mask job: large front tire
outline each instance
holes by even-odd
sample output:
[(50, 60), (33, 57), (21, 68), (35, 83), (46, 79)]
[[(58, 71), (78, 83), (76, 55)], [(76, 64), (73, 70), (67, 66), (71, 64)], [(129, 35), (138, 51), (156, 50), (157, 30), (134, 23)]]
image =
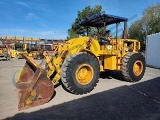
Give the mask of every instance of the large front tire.
[(61, 80), (65, 88), (70, 92), (74, 94), (84, 94), (88, 93), (93, 90), (96, 85), (97, 85), (99, 77), (100, 72), (99, 63), (96, 57), (88, 53), (84, 52), (82, 52), (75, 54), (70, 56), (70, 57), (65, 59), (64, 63), (62, 64), (61, 71)]
[(122, 60), (122, 75), (124, 79), (125, 80), (129, 82), (136, 82), (141, 80), (144, 75), (145, 69), (145, 59), (143, 55), (139, 53), (131, 53), (133, 52), (126, 54)]

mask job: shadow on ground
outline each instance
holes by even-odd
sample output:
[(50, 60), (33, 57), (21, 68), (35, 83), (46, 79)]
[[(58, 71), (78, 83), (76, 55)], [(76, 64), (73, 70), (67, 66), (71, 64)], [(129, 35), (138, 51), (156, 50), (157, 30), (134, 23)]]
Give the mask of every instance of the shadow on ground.
[(100, 77), (100, 78), (104, 79), (102, 78), (107, 79), (112, 79), (113, 78), (117, 80), (124, 81), (125, 81), (122, 77), (121, 71), (114, 71), (116, 70), (112, 71), (101, 72)]
[(115, 120), (156, 120), (160, 119), (160, 87), (160, 77), (150, 80), (145, 82), (139, 83), (129, 86), (124, 86), (116, 88), (99, 93), (68, 102), (57, 105), (44, 109), (30, 113), (20, 113), (15, 115), (15, 116), (9, 118), (5, 118), (8, 120), (11, 119), (15, 120), (26, 119), (24, 120), (43, 119), (51, 120), (54, 119), (61, 119), (65, 120), (78, 119), (82, 120), (85, 119), (94, 119)]
[(6, 58), (2, 59), (0, 57), (0, 61), (8, 61), (10, 60), (4, 59)]

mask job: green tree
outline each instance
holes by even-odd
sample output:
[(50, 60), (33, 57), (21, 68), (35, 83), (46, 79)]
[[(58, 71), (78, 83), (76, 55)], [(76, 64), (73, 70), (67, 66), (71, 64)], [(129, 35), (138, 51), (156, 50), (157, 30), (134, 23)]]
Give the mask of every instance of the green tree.
[[(86, 6), (82, 11), (78, 11), (77, 13), (77, 17), (73, 23), (72, 24), (70, 29), (68, 29), (68, 34), (67, 39), (69, 39), (77, 37), (80, 35), (82, 36), (86, 35), (87, 31), (87, 30), (84, 26), (80, 26), (79, 23), (84, 19), (85, 19), (90, 16), (94, 14), (97, 14), (105, 11), (102, 11), (102, 7), (101, 5), (97, 5), (92, 8), (90, 6)], [(91, 32), (94, 31), (96, 30), (90, 27), (89, 30), (89, 34), (93, 33)]]
[(130, 26), (129, 31), (129, 38), (134, 39), (136, 39), (140, 41), (141, 45), (141, 50), (144, 49), (145, 43), (146, 36), (145, 38), (146, 35), (144, 34), (146, 34), (144, 30), (143, 31), (142, 21), (140, 20), (138, 20)]
[(76, 38), (79, 36), (73, 29), (69, 29), (68, 32), (68, 34), (67, 39)]
[(143, 13), (143, 16), (141, 21), (142, 21), (143, 30), (147, 33), (145, 34), (153, 34), (159, 32), (160, 32), (160, 26), (159, 28), (160, 24), (160, 2), (159, 4), (152, 6), (148, 7)]
[(136, 39), (138, 39), (141, 43), (141, 47), (143, 50), (145, 46), (145, 42), (147, 35), (153, 34), (159, 32), (160, 32), (160, 11), (159, 13), (160, 9), (160, 2), (159, 4), (152, 6), (150, 6), (144, 10), (142, 18), (138, 20), (130, 26), (128, 33), (129, 31), (129, 38)]

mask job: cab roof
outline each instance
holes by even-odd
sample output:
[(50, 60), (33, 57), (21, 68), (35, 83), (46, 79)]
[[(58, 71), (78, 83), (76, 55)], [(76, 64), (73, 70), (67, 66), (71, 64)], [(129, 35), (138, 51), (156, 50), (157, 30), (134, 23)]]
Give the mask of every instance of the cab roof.
[(104, 25), (107, 26), (108, 25), (117, 23), (122, 22), (128, 21), (128, 19), (123, 17), (116, 16), (107, 14), (103, 14), (99, 13), (101, 14), (95, 14), (91, 16), (90, 16), (86, 19), (82, 20), (80, 23), (80, 25), (85, 26), (100, 27), (104, 27)]

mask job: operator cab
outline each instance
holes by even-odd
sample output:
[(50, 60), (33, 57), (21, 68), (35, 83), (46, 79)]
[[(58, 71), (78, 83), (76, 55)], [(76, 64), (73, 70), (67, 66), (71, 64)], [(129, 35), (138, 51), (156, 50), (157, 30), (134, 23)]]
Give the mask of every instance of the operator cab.
[[(101, 14), (95, 14), (91, 16), (86, 19), (82, 20), (80, 23), (80, 25), (85, 27), (87, 30), (87, 36), (89, 35), (89, 31), (90, 27), (98, 28), (97, 29), (98, 34), (100, 33), (100, 28), (102, 32), (103, 31), (105, 35), (106, 30), (107, 31), (110, 31), (108, 30), (107, 30), (107, 26), (115, 24), (116, 26), (116, 33), (115, 38), (112, 39), (116, 39), (115, 44), (117, 44), (118, 34), (118, 27), (119, 23), (123, 22), (124, 24), (124, 29), (122, 35), (122, 39), (126, 39), (127, 37), (127, 23), (128, 19), (123, 17), (116, 16), (107, 14), (103, 14), (99, 13)], [(103, 37), (104, 36), (101, 35), (97, 36), (96, 35), (96, 40), (97, 38), (101, 46), (102, 45), (107, 45), (107, 44), (111, 45), (111, 42)]]

